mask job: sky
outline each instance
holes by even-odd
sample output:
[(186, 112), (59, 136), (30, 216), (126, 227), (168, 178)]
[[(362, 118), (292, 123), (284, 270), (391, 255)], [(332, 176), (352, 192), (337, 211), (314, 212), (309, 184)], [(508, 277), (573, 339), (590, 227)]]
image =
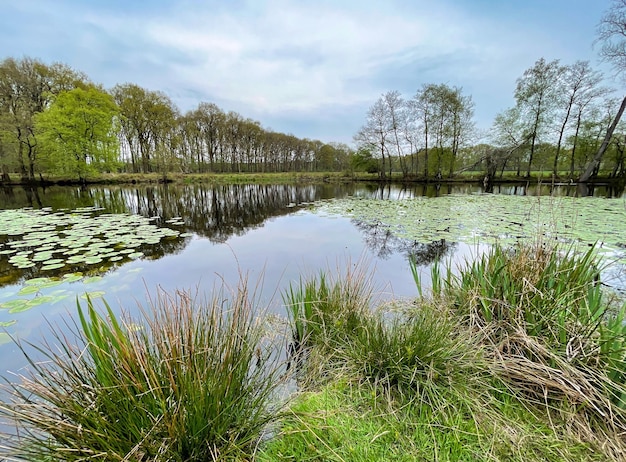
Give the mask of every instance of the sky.
[(612, 1), (606, 0), (202, 0), (0, 0), (0, 58), (37, 58), (49, 64), (59, 61), (87, 74), (91, 80), (111, 89), (115, 84), (130, 83), (165, 92), (183, 113), (205, 101), (260, 122), (264, 128), (305, 138), (352, 144), (353, 136), (364, 123), (368, 108), (385, 92), (395, 90), (410, 99), (422, 85), (432, 83), (461, 87), (474, 100), (476, 127), (487, 132), (496, 114), (512, 106), (516, 80), (541, 57), (567, 64), (586, 59), (607, 75), (607, 84), (619, 88), (608, 66), (599, 62), (597, 46), (593, 47), (598, 22)]

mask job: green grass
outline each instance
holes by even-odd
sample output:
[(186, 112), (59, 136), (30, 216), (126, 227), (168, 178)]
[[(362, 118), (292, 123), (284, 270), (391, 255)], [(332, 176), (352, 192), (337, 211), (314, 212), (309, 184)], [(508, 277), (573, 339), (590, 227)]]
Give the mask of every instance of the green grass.
[(434, 265), (428, 294), (421, 286), (417, 267), (411, 267), (421, 296), (416, 301), (376, 307), (370, 274), (363, 263), (305, 278), (283, 293), (289, 323), (287, 343), (298, 390), (286, 408), (281, 408), (276, 388), (288, 377), (277, 361), (277, 343), (262, 338), (264, 332), (254, 318), (245, 283), (234, 294), (222, 294), (207, 304), (196, 304), (185, 294), (157, 297), (138, 323), (126, 317), (118, 319), (109, 308), (102, 315), (90, 304), (80, 308), (72, 338), (56, 329), (54, 343), (35, 346), (35, 356), (27, 352), (28, 345), (18, 344), (29, 359), (31, 374), (7, 385), (15, 400), (0, 403), (0, 414), (20, 424), (20, 438), (2, 442), (18, 460), (93, 460), (190, 461), (198, 460), (279, 461), (619, 461), (626, 452), (626, 421), (624, 371), (626, 344), (625, 307), (612, 301), (598, 280), (599, 268), (595, 248), (583, 253), (540, 245), (527, 245), (510, 249), (497, 246), (456, 272)]
[(568, 432), (566, 428), (557, 428), (513, 399), (503, 402), (474, 402), (465, 395), (441, 389), (441, 402), (447, 404), (436, 407), (415, 400), (410, 404), (399, 405), (379, 394), (379, 389), (371, 384), (353, 383), (344, 380), (326, 385), (321, 390), (304, 393), (297, 397), (283, 421), (280, 434), (261, 448), (257, 460), (265, 462), (276, 461), (407, 461), (426, 460), (449, 461), (600, 461), (611, 460), (593, 445), (584, 442)]
[[(207, 303), (197, 304), (186, 293), (159, 294), (139, 322), (126, 318), (119, 320), (107, 306), (104, 316), (89, 301), (86, 308), (79, 307), (79, 325), (74, 325), (72, 340), (58, 328), (53, 330), (55, 344), (19, 345), (29, 362), (31, 373), (9, 386), (13, 401), (0, 403), (0, 414), (18, 424), (20, 438), (4, 438), (5, 451), (20, 460), (104, 460), (197, 461), (243, 459), (250, 457), (267, 426), (278, 414), (271, 399), (280, 383), (275, 354), (262, 343), (262, 328), (254, 321), (245, 283), (233, 294), (221, 294)], [(27, 352), (33, 346), (36, 352)]]

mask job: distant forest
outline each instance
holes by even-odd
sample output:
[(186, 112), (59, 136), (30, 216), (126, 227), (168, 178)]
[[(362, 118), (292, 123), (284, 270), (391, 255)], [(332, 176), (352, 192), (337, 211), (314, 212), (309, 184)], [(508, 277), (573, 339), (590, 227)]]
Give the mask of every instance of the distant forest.
[[(583, 61), (568, 65), (540, 59), (518, 79), (514, 90), (515, 106), (497, 115), (490, 130), (482, 133), (475, 127), (473, 99), (460, 88), (441, 84), (424, 84), (411, 98), (405, 98), (397, 91), (386, 92), (368, 109), (363, 126), (354, 137), (354, 148), (342, 143), (326, 143), (266, 129), (258, 122), (231, 111), (227, 112), (210, 102), (200, 102), (196, 108), (182, 113), (165, 93), (146, 89), (131, 83), (120, 84), (108, 90), (90, 80), (85, 74), (60, 63), (47, 64), (32, 58), (6, 58), (0, 64), (0, 172), (4, 181), (14, 174), (31, 181), (53, 176), (80, 179), (105, 172), (156, 173), (366, 171), (377, 174), (383, 179), (394, 175), (417, 180), (452, 178), (466, 171), (483, 172), (491, 178), (508, 173), (522, 178), (538, 171), (551, 173), (557, 178), (578, 179), (589, 167), (621, 105), (604, 83), (602, 74)], [(593, 173), (612, 178), (625, 178), (626, 125), (620, 123), (609, 138), (606, 152), (593, 166)]]

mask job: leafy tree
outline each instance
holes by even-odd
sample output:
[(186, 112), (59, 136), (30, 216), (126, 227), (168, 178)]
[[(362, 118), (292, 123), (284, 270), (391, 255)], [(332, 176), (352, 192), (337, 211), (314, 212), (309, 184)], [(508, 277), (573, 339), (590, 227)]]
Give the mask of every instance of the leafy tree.
[(119, 111), (112, 97), (103, 91), (91, 86), (85, 89), (79, 88), (59, 93), (48, 108), (35, 116), (36, 131), (40, 138), (44, 158), (42, 162), (48, 171), (56, 174), (76, 176), (82, 181), (90, 174), (114, 169), (117, 163), (119, 148), (117, 133), (117, 120)]
[(35, 115), (45, 110), (54, 96), (65, 90), (70, 90), (84, 84), (86, 77), (65, 65), (58, 63), (47, 65), (40, 61), (30, 58), (24, 58), (20, 60), (8, 58), (0, 63), (0, 136), (4, 145), (2, 163), (6, 165), (14, 163), (23, 179), (34, 180), (38, 153), (38, 145), (35, 129)]
[[(178, 110), (168, 96), (161, 92), (147, 90), (135, 84), (124, 84), (114, 86), (112, 94), (120, 110), (120, 122), (124, 138), (131, 156), (132, 171), (145, 173), (164, 168), (171, 159), (162, 158), (169, 152), (165, 149), (170, 139), (168, 138), (175, 126), (178, 115)], [(157, 153), (160, 157), (156, 159)]]
[(526, 177), (530, 175), (537, 145), (544, 140), (543, 138), (550, 128), (558, 100), (558, 88), (557, 83), (560, 79), (564, 69), (557, 60), (548, 62), (542, 57), (518, 79), (515, 93), (516, 105), (519, 110), (519, 114), (524, 125), (525, 138), (529, 138), (529, 150)]
[(351, 155), (350, 160), (350, 164), (353, 170), (358, 171), (365, 171), (369, 173), (375, 173), (379, 172), (380, 168), (379, 162), (375, 159), (370, 151), (366, 149), (361, 149)]

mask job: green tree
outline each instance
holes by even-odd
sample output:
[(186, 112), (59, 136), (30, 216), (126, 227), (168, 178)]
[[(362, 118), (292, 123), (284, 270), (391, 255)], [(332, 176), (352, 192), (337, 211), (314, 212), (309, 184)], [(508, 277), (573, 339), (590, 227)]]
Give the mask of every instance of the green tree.
[(530, 176), (537, 146), (543, 142), (551, 127), (558, 101), (558, 83), (564, 70), (557, 60), (548, 62), (542, 57), (518, 79), (515, 92), (516, 106), (518, 107), (521, 120), (524, 124), (525, 138), (529, 138), (529, 149), (526, 176)]
[(84, 75), (73, 70), (67, 66), (59, 63), (48, 65), (36, 59), (26, 58), (19, 60), (8, 58), (0, 62), (0, 138), (4, 144), (2, 164), (10, 164), (18, 170), (23, 179), (34, 180), (37, 163), (38, 149), (38, 142), (35, 130), (35, 115), (45, 110), (53, 98), (62, 91), (68, 90), (84, 84), (87, 79)]
[(120, 110), (120, 122), (124, 138), (131, 156), (132, 171), (146, 173), (163, 168), (171, 163), (172, 159), (167, 156), (166, 146), (172, 140), (168, 138), (175, 126), (178, 115), (178, 110), (168, 96), (161, 92), (147, 90), (135, 84), (124, 84), (114, 86), (112, 94)]
[(48, 172), (61, 175), (76, 176), (82, 181), (90, 174), (114, 169), (117, 164), (119, 149), (117, 130), (118, 109), (112, 97), (105, 92), (91, 86), (85, 89), (79, 88), (62, 92), (56, 96), (48, 109), (35, 116), (36, 132), (40, 138), (42, 162)]

